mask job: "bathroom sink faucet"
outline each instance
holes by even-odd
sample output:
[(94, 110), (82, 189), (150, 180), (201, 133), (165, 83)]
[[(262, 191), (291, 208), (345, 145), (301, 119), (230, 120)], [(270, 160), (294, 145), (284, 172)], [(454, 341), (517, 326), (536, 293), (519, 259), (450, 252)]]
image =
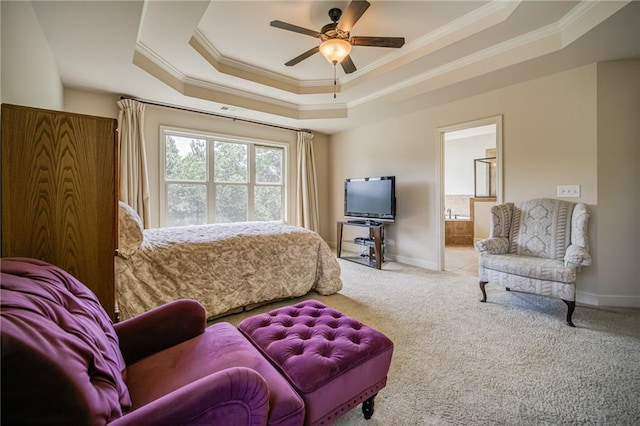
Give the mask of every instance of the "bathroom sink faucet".
[(449, 209), (451, 208), (447, 209), (448, 218), (451, 219), (452, 213), (451, 209)]

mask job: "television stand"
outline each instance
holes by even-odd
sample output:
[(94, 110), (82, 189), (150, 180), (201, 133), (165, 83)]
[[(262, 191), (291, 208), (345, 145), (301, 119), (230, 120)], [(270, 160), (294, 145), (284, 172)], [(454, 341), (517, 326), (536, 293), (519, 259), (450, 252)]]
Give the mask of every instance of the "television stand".
[[(371, 221), (361, 221), (337, 221), (337, 257), (357, 263), (363, 264), (370, 267), (374, 267), (377, 269), (381, 269), (384, 259), (384, 223)], [(357, 237), (351, 242), (366, 247), (366, 254), (361, 256), (348, 256), (342, 257), (343, 229), (345, 225), (350, 226), (364, 227), (368, 228), (368, 237)]]
[(345, 223), (355, 225), (378, 226), (382, 225), (382, 222), (370, 220), (349, 220)]

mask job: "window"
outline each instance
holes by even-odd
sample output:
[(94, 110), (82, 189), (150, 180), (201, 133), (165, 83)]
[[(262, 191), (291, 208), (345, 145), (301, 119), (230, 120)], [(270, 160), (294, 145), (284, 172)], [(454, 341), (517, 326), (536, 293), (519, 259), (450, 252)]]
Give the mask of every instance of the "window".
[(247, 221), (284, 221), (286, 200), (285, 180), (286, 172), (286, 146), (275, 143), (268, 143), (192, 133), (163, 128), (163, 182), (164, 186), (163, 197), (164, 212), (161, 222), (166, 226), (174, 226)]

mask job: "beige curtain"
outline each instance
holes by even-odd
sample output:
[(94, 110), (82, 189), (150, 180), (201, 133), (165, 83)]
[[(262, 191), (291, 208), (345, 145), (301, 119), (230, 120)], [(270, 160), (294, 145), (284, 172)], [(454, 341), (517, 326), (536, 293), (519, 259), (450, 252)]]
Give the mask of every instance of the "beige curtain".
[(149, 188), (144, 136), (144, 117), (145, 105), (132, 99), (126, 99), (116, 102), (120, 108), (119, 117), (119, 136), (120, 140), (119, 161), (119, 195), (120, 199), (131, 206), (138, 214), (142, 218), (144, 226), (148, 228), (149, 218)]
[(317, 187), (317, 182), (312, 139), (314, 138), (312, 133), (301, 131), (297, 133), (297, 196), (298, 202), (296, 215), (297, 225), (317, 232), (319, 229)]

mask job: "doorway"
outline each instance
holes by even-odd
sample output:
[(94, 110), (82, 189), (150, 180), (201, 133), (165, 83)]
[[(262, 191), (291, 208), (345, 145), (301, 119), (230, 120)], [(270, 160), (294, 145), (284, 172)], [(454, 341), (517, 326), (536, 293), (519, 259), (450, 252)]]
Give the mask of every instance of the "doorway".
[(496, 116), (480, 120), (439, 128), (439, 148), (438, 152), (440, 169), (438, 187), (438, 216), (440, 220), (438, 270), (477, 275), (477, 255), (474, 249), (474, 243), (480, 239), (488, 237), (491, 207), (502, 201), (502, 116)]

